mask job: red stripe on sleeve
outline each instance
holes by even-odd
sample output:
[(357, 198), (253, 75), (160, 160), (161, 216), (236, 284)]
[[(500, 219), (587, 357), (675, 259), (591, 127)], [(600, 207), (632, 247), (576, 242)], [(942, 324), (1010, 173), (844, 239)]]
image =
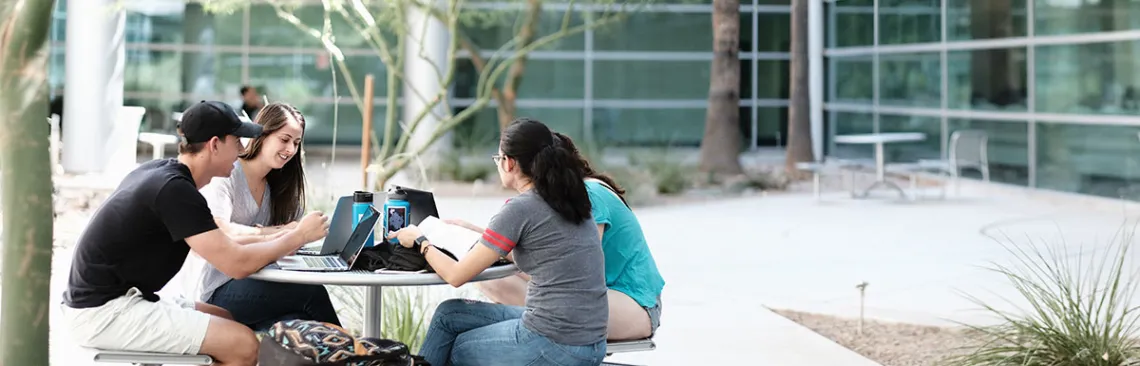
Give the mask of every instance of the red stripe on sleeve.
[(484, 235), (488, 235), (504, 244), (512, 249), (516, 246), (515, 242), (510, 240), (504, 236), (494, 231), (489, 228), (488, 227), (485, 231)]
[(504, 251), (509, 252), (511, 251), (511, 248), (494, 238), (489, 235), (485, 232), (482, 238), (487, 242)]

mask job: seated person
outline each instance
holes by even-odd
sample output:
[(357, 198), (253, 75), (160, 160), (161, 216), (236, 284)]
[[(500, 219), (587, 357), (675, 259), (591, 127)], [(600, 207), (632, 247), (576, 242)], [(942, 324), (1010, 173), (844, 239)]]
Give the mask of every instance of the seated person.
[(415, 225), (390, 234), (403, 246), (420, 250), (437, 274), (454, 287), (463, 285), (503, 257), (513, 260), (518, 267), (532, 276), (524, 307), (454, 299), (443, 302), (433, 316), (421, 348), (423, 358), (433, 365), (524, 365), (539, 361), (561, 365), (599, 365), (605, 356), (607, 319), (608, 313), (601, 243), (590, 215), (590, 202), (586, 191), (582, 164), (541, 122), (522, 118), (512, 123), (502, 133), (499, 153), (494, 158), (503, 185), (519, 192), (493, 217), (478, 243), (458, 262), (432, 246)]
[(327, 219), (318, 211), (305, 216), (294, 229), (283, 230), (263, 240), (240, 244), (219, 230), (199, 189), (216, 176), (228, 176), (238, 155), (243, 149), (240, 137), (254, 138), (261, 134), (261, 126), (242, 122), (234, 110), (223, 102), (201, 102), (185, 111), (179, 130), (182, 140), (177, 158), (147, 161), (128, 175), (95, 213), (76, 243), (70, 275), (61, 310), (66, 330), (80, 346), (114, 350), (185, 354), (205, 354), (214, 358), (217, 365), (256, 365), (259, 343), (249, 328), (231, 320), (229, 313), (218, 307), (179, 298), (160, 297), (156, 294), (180, 269), (191, 249), (228, 276), (244, 278), (311, 241), (322, 238), (328, 231)]
[[(255, 122), (264, 128), (261, 136), (253, 139), (234, 165), (230, 176), (217, 178), (201, 189), (219, 227), (238, 243), (258, 241), (295, 226), (303, 214), (305, 179), (302, 162), (299, 156), (305, 125), (304, 116), (290, 104), (273, 103), (264, 107), (258, 114)], [(267, 329), (278, 321), (293, 319), (313, 320), (341, 325), (325, 287), (321, 285), (295, 284), (265, 281), (254, 279), (234, 279), (207, 263), (202, 274), (200, 300), (228, 310), (236, 321), (258, 331)]]
[[(607, 336), (608, 340), (632, 340), (649, 338), (654, 334), (660, 323), (661, 310), (660, 295), (664, 286), (664, 281), (658, 270), (636, 216), (625, 202), (623, 189), (607, 175), (596, 172), (580, 154), (569, 137), (559, 133), (555, 133), (582, 163), (587, 178), (586, 185), (591, 204), (592, 216), (600, 236), (605, 257), (605, 276), (608, 289), (609, 317)], [(517, 275), (479, 283), (479, 287), (486, 296), (501, 304), (520, 305), (524, 302), (529, 276), (523, 272)], [(465, 222), (448, 220), (453, 223), (481, 232), (482, 229)]]

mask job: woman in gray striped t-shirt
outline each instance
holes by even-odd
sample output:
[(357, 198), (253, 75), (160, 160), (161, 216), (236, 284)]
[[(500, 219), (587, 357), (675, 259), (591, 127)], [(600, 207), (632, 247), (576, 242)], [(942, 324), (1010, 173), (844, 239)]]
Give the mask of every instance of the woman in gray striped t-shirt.
[[(236, 163), (229, 177), (215, 178), (201, 190), (220, 228), (239, 243), (262, 241), (284, 233), (293, 228), (304, 213), (304, 175), (302, 162), (298, 156), (304, 131), (305, 117), (292, 106), (284, 103), (273, 103), (263, 107), (255, 121), (264, 127), (262, 135), (252, 141)], [(326, 289), (320, 285), (293, 284), (264, 281), (249, 278), (234, 280), (208, 264), (202, 274), (201, 301), (224, 308), (230, 312), (236, 321), (257, 330), (267, 329), (277, 321), (293, 319), (315, 320), (339, 325), (339, 321)]]
[(414, 225), (392, 234), (404, 246), (420, 249), (429, 264), (447, 283), (459, 287), (503, 257), (513, 260), (520, 270), (531, 276), (524, 307), (465, 300), (449, 300), (438, 305), (421, 348), (422, 356), (432, 365), (551, 365), (572, 366), (599, 365), (605, 356), (607, 325), (609, 314), (601, 242), (591, 215), (591, 205), (584, 181), (584, 171), (580, 161), (543, 123), (522, 118), (503, 130), (499, 153), (493, 157), (504, 185), (519, 192), (491, 220), (478, 243), (458, 262), (434, 248)]

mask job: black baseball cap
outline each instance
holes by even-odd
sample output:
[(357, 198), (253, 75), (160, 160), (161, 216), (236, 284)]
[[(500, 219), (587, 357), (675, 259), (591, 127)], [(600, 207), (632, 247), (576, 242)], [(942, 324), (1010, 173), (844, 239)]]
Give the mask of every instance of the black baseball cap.
[(197, 143), (209, 141), (212, 137), (222, 137), (229, 135), (240, 137), (253, 138), (260, 136), (263, 128), (257, 124), (250, 122), (249, 118), (238, 114), (232, 107), (225, 103), (217, 101), (202, 101), (190, 107), (182, 113), (178, 127), (184, 139), (189, 143)]

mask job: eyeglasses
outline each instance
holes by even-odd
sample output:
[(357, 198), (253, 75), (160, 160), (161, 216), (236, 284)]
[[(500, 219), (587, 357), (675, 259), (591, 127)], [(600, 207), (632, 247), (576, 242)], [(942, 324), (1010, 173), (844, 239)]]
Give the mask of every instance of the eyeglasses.
[(492, 160), (496, 163), (499, 163), (503, 158), (504, 160), (505, 156), (500, 154), (496, 154), (491, 156)]

